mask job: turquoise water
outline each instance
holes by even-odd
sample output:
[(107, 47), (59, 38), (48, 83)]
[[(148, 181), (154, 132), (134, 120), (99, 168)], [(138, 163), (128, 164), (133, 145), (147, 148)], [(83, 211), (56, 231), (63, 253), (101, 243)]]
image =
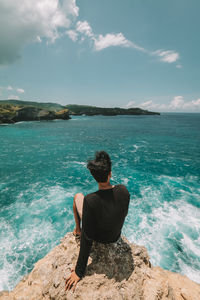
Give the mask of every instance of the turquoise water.
[(200, 114), (164, 114), (159, 116), (74, 117), (68, 121), (23, 122), (12, 125), (4, 125), (0, 126), (0, 260), (0, 289), (10, 289), (28, 272), (33, 268), (35, 262), (52, 249), (67, 232), (72, 230), (74, 225), (72, 210), (73, 195), (78, 192), (86, 194), (98, 188), (86, 167), (87, 159), (93, 157), (94, 151), (103, 149), (110, 153), (113, 163), (112, 184), (123, 183), (128, 187), (131, 197), (129, 212), (122, 233), (127, 236), (129, 240), (147, 247), (153, 264), (158, 265), (166, 269), (179, 272), (200, 283), (200, 153), (199, 149), (200, 141)]

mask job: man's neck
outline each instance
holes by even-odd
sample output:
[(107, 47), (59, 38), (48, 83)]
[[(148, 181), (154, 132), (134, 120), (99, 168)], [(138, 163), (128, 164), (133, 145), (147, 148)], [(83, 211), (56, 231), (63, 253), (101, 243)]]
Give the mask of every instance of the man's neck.
[(110, 183), (111, 182), (106, 182), (104, 183), (98, 183), (99, 190), (109, 189), (113, 187)]

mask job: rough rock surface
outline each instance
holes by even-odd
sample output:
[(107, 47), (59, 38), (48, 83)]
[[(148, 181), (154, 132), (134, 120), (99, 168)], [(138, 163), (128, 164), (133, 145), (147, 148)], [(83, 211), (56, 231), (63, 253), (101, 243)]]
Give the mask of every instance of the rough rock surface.
[(6, 104), (4, 105), (0, 105), (0, 124), (3, 123), (13, 123), (21, 121), (33, 121), (48, 120), (61, 119), (66, 120), (70, 119), (69, 113), (69, 109), (63, 109), (59, 111), (52, 111), (36, 107), (29, 106), (23, 107), (18, 107), (10, 104)]
[(68, 233), (62, 240), (60, 245), (56, 246), (53, 250), (42, 259), (37, 262), (32, 272), (23, 279), (11, 293), (5, 291), (0, 294), (0, 300), (51, 300), (78, 299), (97, 300), (110, 299), (120, 300), (124, 299), (143, 300), (200, 300), (200, 286), (184, 276), (164, 270), (158, 267), (152, 267), (149, 261), (149, 257), (147, 251), (144, 247), (135, 245), (128, 242), (124, 237), (114, 244), (106, 245), (94, 243), (90, 259), (89, 260), (86, 275), (78, 284), (74, 294), (70, 290), (66, 295), (65, 288), (65, 279), (70, 273), (70, 269), (74, 267), (78, 256), (79, 248), (72, 233)]

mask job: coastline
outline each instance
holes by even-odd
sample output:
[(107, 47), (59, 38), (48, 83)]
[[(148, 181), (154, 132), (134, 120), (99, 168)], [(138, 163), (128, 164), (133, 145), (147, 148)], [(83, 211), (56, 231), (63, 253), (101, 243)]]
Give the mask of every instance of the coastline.
[(67, 105), (63, 106), (56, 103), (45, 103), (33, 102), (17, 100), (0, 100), (0, 124), (6, 123), (11, 124), (22, 121), (31, 121), (50, 120), (59, 119), (68, 120), (71, 118), (70, 115), (74, 115), (78, 116), (82, 115), (93, 116), (101, 115), (106, 116), (129, 115), (161, 115), (157, 112), (153, 112), (146, 110), (138, 108), (130, 108), (128, 109), (116, 107), (112, 108), (107, 108), (91, 106), (83, 105)]

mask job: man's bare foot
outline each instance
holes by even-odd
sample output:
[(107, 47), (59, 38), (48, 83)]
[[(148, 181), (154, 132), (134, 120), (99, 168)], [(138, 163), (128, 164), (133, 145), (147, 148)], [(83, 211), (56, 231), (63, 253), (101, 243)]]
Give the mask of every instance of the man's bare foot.
[(76, 237), (77, 236), (81, 236), (81, 230), (77, 230), (76, 227), (73, 231), (73, 235)]

